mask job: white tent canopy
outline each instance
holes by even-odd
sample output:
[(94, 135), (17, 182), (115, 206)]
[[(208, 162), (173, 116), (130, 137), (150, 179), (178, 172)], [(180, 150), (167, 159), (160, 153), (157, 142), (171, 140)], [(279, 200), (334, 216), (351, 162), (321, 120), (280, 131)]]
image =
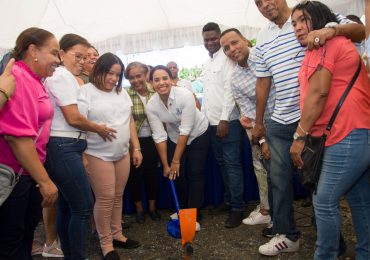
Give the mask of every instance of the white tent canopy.
[[(260, 28), (266, 25), (266, 20), (259, 12), (253, 0), (105, 0), (0, 0), (0, 23), (2, 27), (0, 37), (0, 51), (14, 47), (16, 37), (26, 28), (34, 26), (46, 29), (54, 33), (58, 39), (65, 33), (76, 33), (85, 37), (102, 52), (108, 51), (117, 52), (123, 54), (181, 47), (188, 45), (197, 45), (202, 43), (201, 34), (201, 29), (204, 24), (211, 21), (219, 23), (222, 28), (237, 27), (249, 38), (255, 38)], [(355, 14), (361, 16), (364, 9), (362, 0), (324, 0), (334, 11), (346, 14)], [(288, 0), (288, 4), (292, 6), (298, 2), (297, 0)]]

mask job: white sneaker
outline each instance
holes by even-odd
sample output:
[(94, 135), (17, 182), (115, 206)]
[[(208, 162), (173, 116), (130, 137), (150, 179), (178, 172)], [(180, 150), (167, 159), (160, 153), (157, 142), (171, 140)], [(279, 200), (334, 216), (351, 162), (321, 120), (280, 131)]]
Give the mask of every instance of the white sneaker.
[(260, 204), (258, 204), (255, 209), (251, 212), (249, 216), (257, 214), (260, 212)]
[(55, 240), (52, 244), (48, 246), (45, 242), (42, 254), (43, 257), (49, 257), (49, 258), (53, 257), (57, 257), (61, 258), (64, 257), (62, 250), (60, 248), (59, 241), (57, 240)]
[(281, 235), (277, 234), (276, 236), (272, 238), (269, 242), (259, 247), (259, 253), (268, 256), (274, 256), (284, 252), (295, 252), (299, 250), (299, 240), (295, 241), (296, 242), (289, 240), (291, 239), (286, 238), (286, 235)]
[(195, 231), (198, 232), (199, 232), (201, 228), (199, 222), (196, 222), (196, 226)]
[(178, 219), (178, 213), (176, 212), (174, 213), (171, 215), (170, 214), (170, 219), (173, 220)]
[(267, 224), (269, 224), (271, 220), (271, 219), (270, 215), (264, 215), (259, 212), (256, 213), (254, 210), (253, 212), (251, 212), (249, 216), (242, 221), (244, 224), (249, 225)]
[[(176, 211), (175, 214), (174, 212), (171, 216), (170, 214), (170, 219), (173, 220), (178, 219), (178, 215)], [(195, 231), (198, 232), (199, 232), (201, 228), (199, 222), (196, 222), (196, 226)]]

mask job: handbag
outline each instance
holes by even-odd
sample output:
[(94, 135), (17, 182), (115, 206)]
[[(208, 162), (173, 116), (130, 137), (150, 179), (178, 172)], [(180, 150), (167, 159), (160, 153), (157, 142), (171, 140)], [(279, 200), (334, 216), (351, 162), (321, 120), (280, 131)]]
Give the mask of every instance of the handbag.
[(358, 67), (352, 79), (343, 94), (336, 107), (322, 136), (315, 137), (309, 134), (308, 134), (303, 151), (301, 157), (304, 163), (303, 167), (300, 169), (298, 169), (298, 174), (301, 181), (302, 186), (314, 192), (315, 192), (320, 178), (321, 170), (322, 166), (322, 162), (325, 150), (326, 133), (330, 132), (335, 119), (344, 101), (356, 80), (360, 72), (362, 62), (360, 57)]
[[(17, 174), (16, 174), (12, 168), (4, 164), (0, 163), (0, 206), (4, 203), (11, 193), (18, 182), (21, 174), (22, 174), (23, 170), (23, 168), (21, 168)], [(43, 127), (43, 125), (39, 130), (38, 136), (37, 137), (34, 142), (35, 143), (36, 143), (42, 131)]]
[(12, 168), (4, 164), (0, 164), (0, 207), (4, 202), (7, 198), (8, 198), (15, 186), (18, 182), (20, 177), (22, 168), (19, 173), (17, 174), (16, 175)]

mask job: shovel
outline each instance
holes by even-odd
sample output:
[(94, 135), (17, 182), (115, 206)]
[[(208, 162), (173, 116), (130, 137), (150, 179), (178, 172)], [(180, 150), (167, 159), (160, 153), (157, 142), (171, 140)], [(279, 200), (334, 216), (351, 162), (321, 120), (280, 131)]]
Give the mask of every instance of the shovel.
[(185, 252), (185, 259), (190, 259), (190, 255), (192, 255), (193, 251), (192, 242), (195, 236), (196, 218), (197, 213), (196, 208), (186, 209), (180, 209), (176, 191), (174, 184), (174, 181), (170, 179), (170, 184), (174, 199), (175, 205), (176, 210), (178, 215), (178, 219), (173, 219), (167, 222), (167, 231), (172, 237), (177, 238), (181, 238), (182, 246)]

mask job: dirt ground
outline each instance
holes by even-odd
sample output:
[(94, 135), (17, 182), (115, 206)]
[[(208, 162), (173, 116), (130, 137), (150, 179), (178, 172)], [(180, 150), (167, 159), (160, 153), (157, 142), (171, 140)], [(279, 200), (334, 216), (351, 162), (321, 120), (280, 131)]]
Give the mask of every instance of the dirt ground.
[[(301, 207), (301, 201), (295, 201), (295, 216), (299, 230), (301, 231), (300, 248), (299, 252), (293, 253), (287, 253), (274, 257), (269, 257), (261, 256), (258, 252), (258, 246), (269, 241), (261, 235), (261, 231), (264, 226), (248, 226), (243, 224), (236, 228), (232, 229), (227, 229), (223, 227), (223, 223), (227, 216), (226, 215), (216, 216), (209, 216), (207, 208), (203, 210), (203, 219), (201, 223), (201, 231), (197, 233), (193, 244), (194, 252), (191, 259), (280, 259), (292, 259), (296, 260), (305, 259), (313, 259), (314, 245), (316, 237), (315, 228), (311, 225), (312, 207)], [(181, 242), (169, 236), (166, 230), (166, 224), (169, 215), (174, 212), (167, 210), (160, 210), (162, 217), (161, 222), (154, 222), (147, 217), (145, 224), (140, 225), (136, 223), (133, 215), (126, 215), (123, 217), (133, 223), (129, 228), (124, 230), (124, 234), (128, 237), (142, 242), (142, 246), (136, 249), (127, 250), (123, 249), (116, 249), (122, 259), (144, 260), (149, 259), (166, 259), (171, 260), (180, 259), (184, 259), (183, 251), (181, 247)], [(354, 245), (355, 241), (350, 213), (346, 203), (342, 201), (341, 206), (342, 210), (343, 232), (347, 245), (347, 250), (345, 258), (346, 260), (354, 259)], [(102, 259), (101, 253), (98, 242), (91, 236), (89, 236), (88, 257), (91, 260)], [(41, 223), (37, 230), (35, 238), (41, 242), (43, 239), (43, 227)], [(246, 210), (246, 215), (253, 210), (255, 204), (249, 203)], [(40, 256), (37, 256), (33, 259), (44, 259)]]

